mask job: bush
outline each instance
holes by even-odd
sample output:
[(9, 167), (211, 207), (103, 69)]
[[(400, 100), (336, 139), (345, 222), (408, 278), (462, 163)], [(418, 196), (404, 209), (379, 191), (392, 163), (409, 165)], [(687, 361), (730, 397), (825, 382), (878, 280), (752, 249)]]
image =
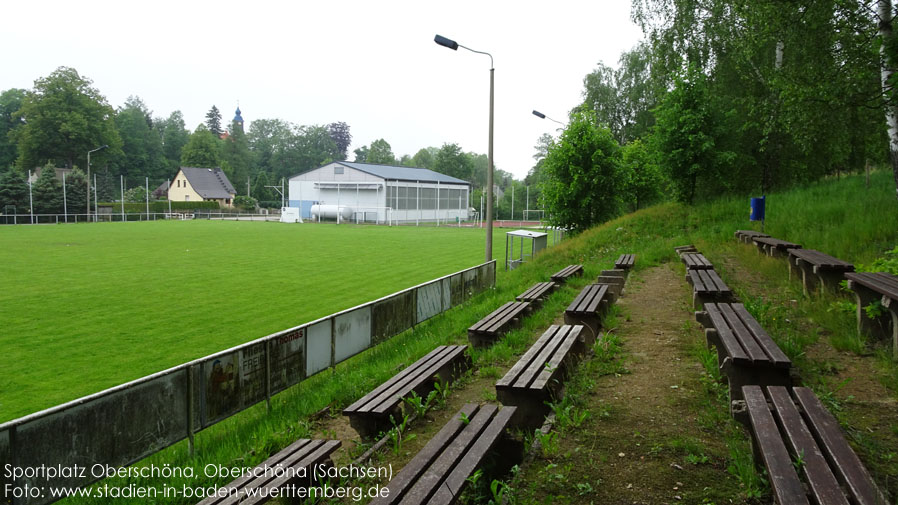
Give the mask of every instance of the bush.
[(249, 196), (241, 195), (235, 197), (233, 201), (235, 207), (244, 210), (255, 210), (257, 203), (256, 199)]

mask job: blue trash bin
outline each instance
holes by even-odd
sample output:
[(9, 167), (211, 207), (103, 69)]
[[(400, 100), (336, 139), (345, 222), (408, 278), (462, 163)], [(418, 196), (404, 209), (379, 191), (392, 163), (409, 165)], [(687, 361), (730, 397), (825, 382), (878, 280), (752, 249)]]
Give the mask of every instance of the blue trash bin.
[(750, 221), (765, 221), (765, 202), (766, 196), (763, 196), (759, 198), (755, 197), (751, 198), (751, 204)]

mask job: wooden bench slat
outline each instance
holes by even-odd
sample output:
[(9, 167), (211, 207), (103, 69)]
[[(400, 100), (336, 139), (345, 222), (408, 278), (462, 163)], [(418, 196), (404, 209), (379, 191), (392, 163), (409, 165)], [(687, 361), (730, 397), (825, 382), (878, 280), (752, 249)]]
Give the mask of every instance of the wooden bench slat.
[(452, 441), (419, 477), (400, 503), (431, 503), (430, 498), (442, 481), (444, 476), (450, 473), (487, 425), (497, 410), (495, 405), (487, 404), (480, 408)]
[(813, 436), (805, 425), (786, 388), (781, 386), (771, 386), (767, 389), (785, 435), (784, 439), (790, 445), (792, 454), (798, 455), (802, 462), (801, 470), (819, 503), (837, 505), (841, 504), (849, 505)]
[(826, 269), (852, 271), (855, 269), (853, 264), (839, 259), (819, 251), (811, 249), (789, 249), (789, 255), (793, 257), (801, 259), (810, 263), (819, 268)]
[(769, 409), (763, 392), (760, 386), (745, 386), (742, 390), (754, 436), (761, 456), (768, 471), (777, 503), (784, 504), (796, 505), (809, 503), (778, 429)]
[(767, 333), (763, 329), (760, 324), (747, 310), (742, 303), (733, 303), (731, 306), (740, 319), (751, 332), (774, 366), (786, 368), (791, 367), (791, 361)]
[(521, 301), (530, 302), (542, 299), (555, 289), (556, 283), (551, 281), (549, 282), (539, 282), (535, 284), (522, 294), (516, 297), (516, 301)]
[(809, 429), (821, 443), (822, 448), (828, 460), (834, 465), (837, 477), (851, 492), (861, 505), (878, 505), (886, 502), (884, 497), (874, 483), (870, 475), (850, 446), (839, 428), (838, 422), (813, 393), (810, 389), (803, 387), (795, 387), (793, 391), (796, 401), (806, 414)]
[[(242, 505), (255, 505), (268, 501), (273, 490), (278, 489), (286, 485), (292, 480), (292, 476), (286, 475), (271, 479), (264, 485), (258, 487), (268, 490), (264, 493), (258, 493), (254, 496), (234, 501)], [(297, 468), (309, 467), (324, 458), (339, 447), (341, 442), (337, 440), (329, 440), (319, 446), (311, 453), (306, 455), (298, 462), (294, 466)], [(312, 475), (313, 471), (308, 471), (308, 475)]]
[(894, 299), (898, 299), (898, 277), (894, 276), (890, 274), (881, 272), (873, 273), (864, 272), (862, 273), (846, 273), (845, 276), (850, 282), (854, 282)]
[[(270, 467), (274, 467), (284, 462), (292, 454), (297, 451), (313, 449), (325, 441), (321, 440), (300, 439), (291, 444), (260, 464), (261, 465), (267, 464)], [(229, 487), (240, 488), (246, 487), (249, 482), (256, 478), (251, 475), (244, 475), (229, 483)], [(200, 505), (208, 505), (224, 503), (230, 498), (226, 496), (211, 496), (200, 502)]]
[(488, 321), (481, 331), (492, 332), (496, 332), (520, 315), (524, 310), (526, 302), (508, 302), (505, 307), (505, 310), (498, 316)]
[(450, 346), (438, 346), (429, 353), (401, 371), (391, 379), (383, 383), (366, 395), (348, 407), (344, 409), (343, 413), (370, 409), (382, 402), (385, 396), (396, 394), (400, 390), (417, 376), (421, 370), (433, 365), (433, 363), (441, 361), (447, 354), (451, 354), (454, 349)]
[(517, 388), (527, 388), (533, 383), (546, 368), (546, 364), (555, 356), (556, 352), (563, 342), (563, 338), (559, 338), (560, 334), (555, 336), (542, 344), (537, 355), (530, 363), (524, 372), (515, 381), (511, 386)]
[(437, 505), (452, 503), (460, 493), (468, 479), (478, 464), (499, 438), (508, 424), (514, 412), (514, 407), (504, 407), (480, 435), (461, 461), (447, 478), (429, 503)]
[(737, 364), (743, 365), (750, 362), (749, 356), (745, 352), (743, 348), (739, 343), (726, 321), (721, 311), (717, 308), (717, 304), (710, 303), (705, 305), (705, 309), (709, 316), (727, 355)]
[(733, 309), (731, 304), (722, 303), (717, 305), (717, 309), (722, 312), (727, 322), (733, 329), (734, 335), (741, 335), (743, 338), (736, 338), (750, 360), (755, 364), (770, 363), (768, 356), (760, 346), (755, 335), (746, 326)]
[[(274, 475), (261, 475), (257, 477), (251, 474), (247, 474), (229, 483), (228, 487), (241, 489), (238, 494), (223, 496), (211, 496), (201, 501), (199, 505), (218, 505), (233, 504), (250, 505), (267, 501), (271, 490), (278, 489), (290, 482), (292, 476), (288, 474), (280, 476)], [(340, 440), (318, 440), (300, 439), (290, 445), (262, 463), (258, 467), (276, 468), (280, 466), (284, 468), (299, 468), (308, 467), (320, 461), (325, 459), (341, 445)], [(247, 496), (244, 488), (267, 489), (269, 493), (260, 492), (251, 497)]]
[(403, 491), (422, 474), (426, 471), (431, 463), (440, 455), (444, 446), (452, 440), (465, 426), (459, 417), (463, 412), (469, 419), (477, 409), (477, 404), (465, 404), (459, 413), (443, 426), (440, 430), (396, 475), (389, 485), (391, 492), (389, 496), (373, 500), (371, 503), (385, 505), (399, 502), (404, 496)]
[(688, 252), (681, 255), (681, 261), (683, 262), (687, 269), (709, 269), (713, 268), (712, 263), (701, 253)]
[(569, 355), (572, 348), (579, 336), (582, 326), (568, 326), (569, 331), (564, 332), (563, 337), (556, 340), (559, 344), (552, 352), (550, 361), (542, 369), (534, 381), (530, 384), (529, 389), (534, 390), (542, 390), (556, 373), (557, 370), (561, 367), (563, 362)]
[(591, 284), (582, 289), (573, 302), (567, 307), (567, 312), (580, 313), (592, 313), (597, 311), (602, 301), (606, 296), (608, 288), (608, 284)]
[(582, 265), (570, 265), (557, 272), (551, 276), (551, 280), (555, 282), (559, 282), (563, 283), (569, 277), (577, 275), (582, 275), (583, 269)]
[(393, 387), (383, 392), (369, 402), (368, 406), (374, 412), (382, 414), (390, 410), (397, 399), (409, 394), (413, 389), (423, 381), (428, 381), (436, 375), (440, 368), (456, 358), (465, 351), (466, 346), (443, 346), (443, 351), (418, 367), (414, 375), (409, 375), (394, 383)]
[(504, 387), (511, 386), (518, 378), (521, 373), (526, 369), (529, 364), (545, 345), (554, 335), (558, 330), (559, 326), (555, 325), (551, 325), (525, 353), (496, 385), (498, 387)]

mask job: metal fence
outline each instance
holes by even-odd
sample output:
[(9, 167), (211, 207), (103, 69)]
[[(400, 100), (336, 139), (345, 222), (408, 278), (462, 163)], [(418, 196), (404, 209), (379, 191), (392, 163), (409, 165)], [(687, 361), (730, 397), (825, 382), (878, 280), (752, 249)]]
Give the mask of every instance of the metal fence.
[[(115, 468), (129, 465), (187, 437), (192, 452), (195, 433), (262, 401), (385, 340), (461, 303), (495, 284), (496, 262), (491, 261), (393, 294), (107, 390), (0, 425), (0, 463), (0, 486), (4, 494), (3, 502), (15, 505), (52, 503), (49, 487), (82, 487), (99, 480), (91, 470), (96, 465)], [(86, 468), (85, 475), (57, 472), (15, 477), (4, 471), (6, 464), (15, 469), (55, 468), (60, 469)], [(28, 489), (41, 491), (37, 493), (20, 492)]]

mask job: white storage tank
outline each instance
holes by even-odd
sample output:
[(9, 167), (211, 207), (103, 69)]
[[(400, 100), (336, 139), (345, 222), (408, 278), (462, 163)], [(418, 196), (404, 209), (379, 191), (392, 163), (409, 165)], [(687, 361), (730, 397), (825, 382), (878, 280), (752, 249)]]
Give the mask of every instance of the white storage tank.
[(313, 220), (323, 219), (336, 220), (339, 212), (340, 221), (346, 221), (351, 220), (353, 212), (352, 208), (347, 206), (327, 205), (320, 205), (316, 204), (311, 207), (310, 211)]

